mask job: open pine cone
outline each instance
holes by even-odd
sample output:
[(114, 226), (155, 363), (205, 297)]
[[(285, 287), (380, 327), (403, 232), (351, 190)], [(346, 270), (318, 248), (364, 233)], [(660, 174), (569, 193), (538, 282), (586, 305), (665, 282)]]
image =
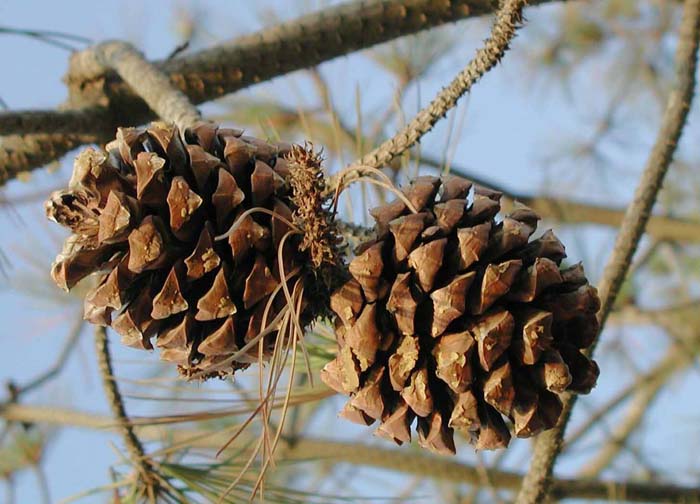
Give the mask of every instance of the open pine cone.
[(531, 242), (539, 217), (529, 208), (521, 206), (500, 221), (496, 219), (502, 194), (476, 186), (461, 178), (450, 176), (444, 178), (420, 177), (402, 192), (405, 197), (371, 211), (376, 221), (377, 239), (363, 245), (349, 267), (352, 278), (332, 295), (331, 306), (337, 315), (338, 356), (322, 369), (322, 380), (334, 390), (351, 396), (340, 416), (364, 425), (381, 422), (375, 433), (401, 444), (411, 440), (411, 425), (416, 416), (419, 445), (440, 453), (455, 453), (453, 429), (463, 432), (478, 449), (493, 449), (508, 446), (511, 430), (517, 437), (529, 437), (556, 424), (563, 406), (557, 394), (564, 392), (588, 393), (597, 381), (599, 367), (580, 351), (591, 345), (599, 327), (595, 316), (600, 304), (595, 288), (589, 285), (580, 264), (559, 269), (566, 250), (550, 230)]
[[(303, 147), (270, 143), (204, 122), (186, 131), (182, 139), (177, 128), (155, 122), (146, 129), (122, 128), (104, 151), (87, 149), (77, 157), (68, 190), (54, 192), (46, 204), (47, 216), (72, 230), (53, 266), (52, 277), (59, 286), (67, 290), (89, 274), (99, 272), (101, 281), (85, 296), (85, 318), (93, 323), (112, 326), (129, 346), (151, 349), (154, 335), (162, 359), (176, 363), (184, 377), (225, 376), (261, 358), (256, 338), (266, 327), (274, 328), (276, 317), (287, 304), (280, 279), (288, 277), (288, 291), (294, 291), (293, 279), (334, 259), (331, 220), (324, 212), (323, 187), (319, 157)], [(275, 341), (275, 331), (268, 330), (263, 342), (263, 358), (267, 357)], [(228, 233), (227, 239), (215, 240), (215, 236)], [(301, 207), (294, 196), (303, 193)]]

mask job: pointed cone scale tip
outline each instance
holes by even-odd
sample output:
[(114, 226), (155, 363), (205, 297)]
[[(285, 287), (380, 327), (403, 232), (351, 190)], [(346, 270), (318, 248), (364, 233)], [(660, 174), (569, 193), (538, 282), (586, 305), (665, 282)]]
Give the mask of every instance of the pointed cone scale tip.
[(266, 249), (269, 243), (270, 231), (265, 227), (255, 221), (251, 215), (247, 215), (243, 218), (237, 217), (234, 221), (234, 230), (229, 234), (228, 241), (233, 254), (234, 261), (239, 262), (245, 260), (248, 256), (251, 250), (255, 248), (262, 250)]
[(507, 447), (510, 441), (510, 433), (500, 414), (490, 406), (485, 406), (482, 416), (482, 423), (475, 447), (479, 450), (494, 450)]
[(186, 268), (186, 277), (188, 281), (196, 280), (210, 272), (215, 270), (221, 263), (221, 259), (214, 249), (213, 238), (210, 226), (206, 225), (202, 230), (196, 245), (193, 251), (184, 261)]
[(125, 195), (111, 191), (108, 196), (106, 204), (98, 218), (99, 225), (98, 236), (99, 243), (113, 243), (125, 240), (136, 217)]
[(512, 338), (514, 327), (514, 320), (512, 315), (508, 312), (504, 310), (497, 310), (478, 318), (470, 325), (469, 330), (472, 335), (477, 342), (479, 361), (482, 368), (486, 371), (490, 371), (496, 360), (509, 348)]
[(443, 177), (440, 193), (440, 200), (443, 202), (456, 199), (457, 200), (462, 200), (466, 199), (473, 185), (471, 181), (461, 177), (453, 175), (447, 175)]
[(361, 425), (367, 426), (372, 424), (375, 420), (369, 416), (361, 410), (355, 407), (348, 401), (343, 409), (339, 414), (339, 416), (351, 422)]
[(273, 276), (272, 272), (267, 265), (263, 255), (258, 253), (252, 270), (246, 279), (243, 297), (244, 308), (249, 309), (254, 305), (267, 296), (272, 293), (279, 284), (279, 281)]
[(382, 419), (382, 423), (375, 431), (376, 435), (392, 441), (399, 445), (410, 442), (411, 440), (411, 424), (415, 416), (405, 402), (400, 401), (391, 413)]
[(343, 386), (343, 370), (340, 361), (336, 358), (326, 364), (321, 370), (319, 375), (322, 382), (335, 391), (339, 393), (345, 393), (347, 392)]
[(268, 165), (261, 160), (256, 161), (254, 170), (251, 176), (251, 188), (253, 203), (254, 206), (259, 206), (263, 204), (274, 194), (276, 182), (274, 170)]
[(553, 340), (552, 331), (552, 314), (548, 312), (539, 310), (529, 309), (530, 310), (521, 311), (516, 314), (516, 327), (512, 344), (514, 357), (520, 364), (529, 365), (535, 364), (540, 358), (543, 351), (550, 348)]
[(424, 292), (431, 292), (438, 272), (442, 266), (444, 253), (447, 242), (447, 238), (442, 238), (420, 246), (409, 255), (409, 266), (416, 272), (418, 283)]
[(383, 241), (371, 246), (360, 255), (354, 258), (348, 267), (351, 274), (361, 286), (368, 302), (374, 302), (379, 297), (381, 276), (383, 270), (384, 264), (382, 256)]
[(410, 284), (412, 280), (411, 272), (398, 275), (390, 291), (386, 306), (387, 310), (394, 315), (399, 330), (404, 334), (414, 334), (415, 330), (415, 317), (418, 303), (414, 298), (410, 288)]
[(467, 390), (458, 394), (455, 399), (452, 414), (449, 420), (449, 426), (463, 432), (472, 433), (477, 432), (481, 424), (479, 416), (479, 404), (477, 398), (471, 390)]
[(440, 185), (440, 178), (429, 176), (419, 176), (412, 181), (408, 187), (402, 190), (406, 197), (411, 203), (417, 211), (421, 211), (433, 201), (436, 195)]
[(344, 323), (349, 323), (355, 320), (364, 306), (364, 299), (361, 286), (355, 279), (351, 279), (332, 294), (330, 301), (331, 308), (340, 318)]
[(515, 396), (515, 391), (510, 364), (506, 361), (504, 364), (490, 372), (483, 385), (484, 393), (484, 400), (505, 416), (510, 416), (513, 403)]
[(472, 354), (475, 347), (475, 341), (467, 330), (463, 332), (443, 335), (437, 342), (433, 349), (432, 354), (435, 360), (436, 368), (436, 376), (444, 382), (456, 393), (461, 393), (466, 391), (471, 385), (473, 373), (472, 372)]
[(418, 421), (419, 444), (420, 446), (440, 455), (454, 455), (456, 452), (453, 436), (453, 429), (447, 426), (443, 420), (442, 414), (438, 411), (434, 411), (427, 419), (420, 418)]
[(217, 169), (223, 165), (220, 159), (205, 151), (201, 146), (189, 144), (186, 148), (190, 161), (190, 169), (197, 185), (197, 188), (202, 192), (207, 186), (209, 181), (213, 174), (217, 173)]
[(405, 203), (402, 200), (398, 199), (390, 203), (370, 209), (370, 214), (374, 219), (378, 227), (379, 234), (383, 235), (388, 228), (389, 223), (407, 211)]
[(160, 230), (161, 224), (158, 216), (147, 216), (136, 229), (131, 232), (128, 237), (129, 247), (129, 261), (128, 266), (129, 270), (135, 273), (140, 273), (155, 266), (164, 258), (166, 245)]
[(192, 315), (188, 313), (182, 319), (179, 323), (161, 332), (158, 336), (156, 342), (156, 347), (163, 349), (180, 349), (185, 348), (192, 339), (192, 333), (195, 323)]
[(170, 226), (174, 232), (180, 231), (190, 222), (197, 211), (203, 204), (203, 200), (198, 194), (191, 190), (190, 186), (183, 177), (177, 176), (172, 181), (169, 192), (166, 199), (169, 208), (170, 218)]
[(406, 383), (418, 360), (420, 347), (417, 336), (404, 336), (394, 354), (390, 356), (388, 361), (389, 375), (391, 386), (395, 391), (400, 392), (406, 385)]
[(224, 269), (220, 268), (214, 279), (212, 286), (198, 301), (197, 306), (196, 320), (203, 321), (213, 320), (226, 317), (237, 313), (237, 307), (231, 299)]
[(182, 289), (183, 273), (183, 267), (181, 262), (172, 267), (160, 291), (156, 295), (153, 300), (153, 307), (151, 315), (156, 320), (164, 319), (188, 309), (189, 305), (183, 295)]
[(406, 387), (401, 392), (401, 396), (417, 416), (422, 417), (427, 417), (433, 411), (434, 407), (432, 394), (429, 387), (428, 380), (428, 373), (427, 368), (423, 367), (413, 371)]
[(437, 224), (442, 231), (446, 233), (451, 233), (462, 219), (465, 213), (465, 202), (461, 200), (451, 200), (444, 203), (436, 204), (434, 208), (434, 211), (437, 218)]
[(459, 268), (461, 272), (473, 264), (480, 260), (483, 253), (487, 248), (491, 224), (489, 221), (472, 227), (462, 228), (457, 231), (458, 244), (459, 250)]
[(484, 272), (480, 288), (473, 291), (476, 295), (471, 299), (471, 312), (478, 315), (484, 313), (502, 296), (507, 293), (515, 281), (516, 277), (522, 266), (522, 260), (509, 260), (499, 264), (489, 264)]
[(218, 328), (204, 338), (197, 348), (199, 352), (206, 356), (230, 355), (238, 350), (235, 340), (234, 323), (233, 317), (228, 317)]
[(153, 152), (141, 152), (138, 155), (134, 164), (136, 173), (137, 186), (136, 187), (136, 196), (139, 201), (148, 204), (159, 205), (163, 204), (166, 191), (164, 169), (166, 161)]
[(227, 225), (229, 218), (234, 210), (245, 200), (245, 193), (239, 188), (235, 178), (226, 170), (221, 167), (218, 171), (218, 181), (216, 190), (212, 195), (212, 203), (215, 209), (217, 223), (220, 230)]
[(389, 224), (389, 229), (395, 240), (394, 247), (395, 260), (402, 263), (413, 249), (414, 244), (424, 229), (428, 218), (427, 214), (423, 213), (406, 215), (393, 220)]
[(431, 336), (436, 337), (443, 333), (451, 323), (465, 313), (466, 296), (473, 281), (476, 275), (475, 271), (456, 276), (447, 286), (433, 291), (430, 296), (433, 301), (433, 322), (431, 330)]
[(510, 300), (520, 302), (531, 302), (540, 295), (543, 291), (549, 287), (562, 283), (563, 280), (556, 262), (546, 258), (537, 258), (533, 265), (526, 269), (521, 270), (513, 286), (506, 296)]
[(349, 329), (346, 335), (345, 340), (357, 358), (362, 371), (367, 370), (375, 361), (376, 355), (379, 349), (381, 338), (381, 334), (377, 326), (376, 321), (377, 311), (376, 304), (368, 304), (364, 308), (358, 319), (356, 324)]
[(385, 371), (383, 367), (372, 370), (367, 378), (365, 383), (353, 396), (350, 401), (351, 406), (362, 411), (373, 420), (377, 420), (381, 418), (385, 408), (384, 397), (381, 390), (381, 381)]

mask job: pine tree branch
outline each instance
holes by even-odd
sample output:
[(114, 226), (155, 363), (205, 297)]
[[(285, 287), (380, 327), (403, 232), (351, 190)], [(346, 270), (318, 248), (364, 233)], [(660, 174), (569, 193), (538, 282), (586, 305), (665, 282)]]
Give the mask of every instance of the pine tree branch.
[(46, 134), (42, 133), (22, 136), (15, 135), (0, 137), (0, 187), (10, 180), (17, 178), (21, 174), (55, 161), (70, 151), (85, 144), (95, 143), (104, 138), (98, 134), (75, 135), (71, 134)]
[[(303, 461), (325, 461), (375, 467), (442, 481), (480, 485), (482, 480), (478, 469), (470, 465), (443, 458), (421, 453), (385, 448), (381, 446), (303, 437), (297, 437), (292, 444), (282, 439), (279, 453), (280, 459)], [(552, 497), (559, 499), (567, 498), (596, 499), (635, 502), (695, 502), (700, 500), (700, 489), (662, 483), (595, 480), (555, 479), (552, 486)], [(0, 409), (0, 417), (10, 421), (41, 423), (59, 426), (103, 430), (114, 430), (120, 428), (109, 418), (77, 411), (47, 407), (12, 404)], [(218, 450), (231, 436), (226, 433), (213, 433), (201, 430), (171, 429), (165, 427), (144, 425), (134, 427), (140, 438), (155, 441), (165, 440), (174, 444), (186, 443), (191, 448)], [(496, 488), (515, 491), (519, 488), (522, 478), (518, 473), (494, 469), (484, 469)], [(234, 449), (239, 449), (243, 442)]]
[(201, 119), (201, 115), (195, 106), (191, 104), (189, 99), (181, 90), (176, 88), (165, 74), (153, 64), (147, 61), (142, 54), (129, 43), (118, 41), (108, 41), (99, 44), (74, 56), (72, 62), (84, 60), (88, 60), (99, 66), (115, 70), (118, 74), (146, 103), (160, 118), (177, 125), (179, 129), (183, 131)]
[(454, 107), (462, 96), (471, 90), (473, 84), (479, 81), (481, 77), (498, 64), (505, 54), (522, 22), (522, 10), (527, 0), (505, 0), (498, 12), (489, 37), (470, 62), (452, 81), (447, 87), (442, 89), (429, 105), (421, 110), (403, 129), (372, 151), (363, 156), (356, 164), (360, 166), (382, 167), (417, 143), (441, 119)]
[(106, 107), (98, 105), (79, 109), (55, 110), (21, 110), (0, 112), (0, 135), (66, 134), (81, 135), (96, 135), (104, 130), (105, 135), (113, 133), (112, 129), (105, 129), (105, 124), (110, 121), (109, 111)]
[(105, 327), (95, 326), (95, 342), (100, 374), (102, 379), (103, 389), (114, 418), (120, 431), (131, 462), (136, 470), (145, 488), (145, 493), (149, 496), (151, 501), (155, 502), (158, 486), (154, 468), (146, 456), (144, 449), (131, 424), (126, 412), (121, 395), (114, 377), (107, 333)]
[[(639, 242), (643, 234), (659, 191), (669, 167), (685, 125), (694, 93), (700, 33), (700, 0), (685, 0), (675, 59), (676, 75), (674, 85), (670, 93), (656, 140), (648, 159), (632, 202), (626, 212), (610, 258), (598, 286), (602, 305), (598, 315), (602, 328), (611, 310), (626, 275)], [(517, 504), (535, 504), (544, 501), (548, 493), (554, 464), (561, 450), (563, 437), (576, 397), (568, 394), (564, 399), (564, 407), (558, 426), (538, 436), (533, 453), (529, 470), (523, 482), (521, 490), (516, 500)], [(594, 350), (595, 342), (589, 351)]]
[[(206, 102), (255, 84), (385, 42), (449, 23), (494, 12), (498, 5), (498, 0), (369, 0), (351, 2), (326, 9), (190, 55), (154, 63), (195, 104)], [(20, 173), (35, 169), (59, 158), (69, 150), (64, 147), (70, 143), (73, 148), (85, 143), (102, 143), (108, 141), (117, 127), (143, 124), (153, 117), (148, 107), (129, 86), (93, 58), (84, 58), (77, 52), (66, 76), (70, 97), (66, 105), (67, 111), (0, 112), (0, 133), (22, 135), (22, 140), (15, 140), (11, 149), (0, 143), (0, 186)], [(92, 133), (79, 143), (76, 138), (65, 138), (57, 132), (69, 132), (73, 135)], [(560, 0), (530, 0), (531, 6)], [(45, 120), (39, 122), (33, 114), (41, 114)], [(21, 156), (12, 154), (21, 151)]]

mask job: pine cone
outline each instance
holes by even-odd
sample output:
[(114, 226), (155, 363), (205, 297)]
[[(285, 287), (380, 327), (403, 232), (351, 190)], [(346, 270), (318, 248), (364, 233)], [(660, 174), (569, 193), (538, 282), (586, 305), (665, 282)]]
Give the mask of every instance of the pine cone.
[[(77, 156), (69, 189), (55, 192), (46, 203), (47, 216), (72, 230), (52, 268), (52, 277), (59, 286), (67, 290), (92, 273), (100, 274), (100, 281), (85, 297), (85, 318), (93, 323), (112, 326), (129, 346), (152, 350), (154, 335), (162, 359), (176, 363), (183, 376), (204, 378), (229, 374), (269, 355), (276, 339), (275, 322), (287, 303), (280, 279), (288, 277), (288, 291), (293, 291), (294, 279), (335, 260), (332, 223), (325, 208), (320, 158), (307, 148), (281, 144), (275, 145), (242, 135), (242, 131), (202, 123), (186, 131), (182, 139), (177, 128), (155, 122), (146, 129), (122, 128), (104, 151), (89, 149)], [(267, 327), (262, 346), (256, 337)], [(297, 195), (303, 190), (303, 208), (299, 207)], [(306, 308), (305, 320), (315, 316)], [(226, 239), (216, 240), (220, 234), (228, 234)]]
[(511, 430), (517, 437), (529, 437), (556, 424), (563, 406), (557, 394), (564, 392), (588, 393), (596, 383), (599, 367), (580, 351), (590, 346), (599, 328), (595, 315), (600, 305), (596, 290), (589, 285), (580, 264), (560, 269), (565, 249), (550, 230), (531, 242), (539, 217), (530, 209), (521, 205), (500, 221), (496, 219), (502, 194), (473, 185), (462, 178), (450, 176), (441, 179), (421, 176), (402, 192), (405, 197), (373, 210), (378, 238), (363, 245), (349, 267), (352, 278), (331, 296), (331, 306), (337, 315), (338, 356), (323, 368), (321, 379), (336, 391), (351, 396), (340, 416), (364, 425), (381, 422), (375, 433), (401, 444), (411, 440), (411, 425), (416, 416), (419, 445), (439, 453), (454, 453), (453, 429), (461, 430), (478, 449), (493, 449), (508, 446)]

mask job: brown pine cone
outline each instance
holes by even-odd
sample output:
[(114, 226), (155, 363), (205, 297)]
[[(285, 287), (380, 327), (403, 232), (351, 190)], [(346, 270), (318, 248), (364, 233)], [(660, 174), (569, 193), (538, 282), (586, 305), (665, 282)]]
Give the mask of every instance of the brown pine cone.
[(372, 210), (376, 223), (377, 239), (363, 245), (349, 267), (352, 278), (332, 295), (331, 306), (337, 315), (338, 356), (322, 369), (322, 380), (336, 391), (351, 396), (340, 416), (364, 425), (381, 422), (375, 433), (401, 444), (411, 440), (411, 425), (415, 418), (420, 445), (438, 453), (454, 453), (453, 429), (461, 430), (479, 450), (508, 446), (511, 430), (517, 437), (529, 437), (556, 424), (563, 405), (557, 395), (564, 392), (588, 393), (596, 383), (599, 367), (580, 351), (590, 345), (599, 328), (595, 315), (600, 307), (596, 289), (589, 285), (580, 264), (560, 270), (565, 248), (550, 230), (531, 242), (539, 217), (523, 205), (501, 220), (496, 218), (502, 194), (473, 185), (462, 178), (450, 176), (441, 179), (421, 176), (402, 192), (406, 197)]
[[(225, 376), (262, 358), (266, 359), (274, 346), (277, 326), (288, 303), (280, 279), (287, 277), (288, 291), (294, 295), (295, 281), (335, 261), (335, 238), (325, 196), (319, 156), (302, 146), (276, 145), (242, 135), (242, 131), (201, 123), (180, 135), (178, 128), (155, 122), (146, 129), (122, 128), (104, 151), (89, 149), (78, 155), (68, 190), (54, 192), (45, 205), (49, 218), (73, 230), (52, 268), (52, 278), (66, 291), (92, 272), (100, 274), (100, 281), (85, 297), (85, 318), (93, 323), (112, 326), (129, 346), (152, 350), (154, 337), (162, 359), (176, 363), (185, 377)], [(319, 308), (305, 301), (303, 320), (308, 321)], [(265, 332), (262, 346), (257, 341), (261, 330)]]

